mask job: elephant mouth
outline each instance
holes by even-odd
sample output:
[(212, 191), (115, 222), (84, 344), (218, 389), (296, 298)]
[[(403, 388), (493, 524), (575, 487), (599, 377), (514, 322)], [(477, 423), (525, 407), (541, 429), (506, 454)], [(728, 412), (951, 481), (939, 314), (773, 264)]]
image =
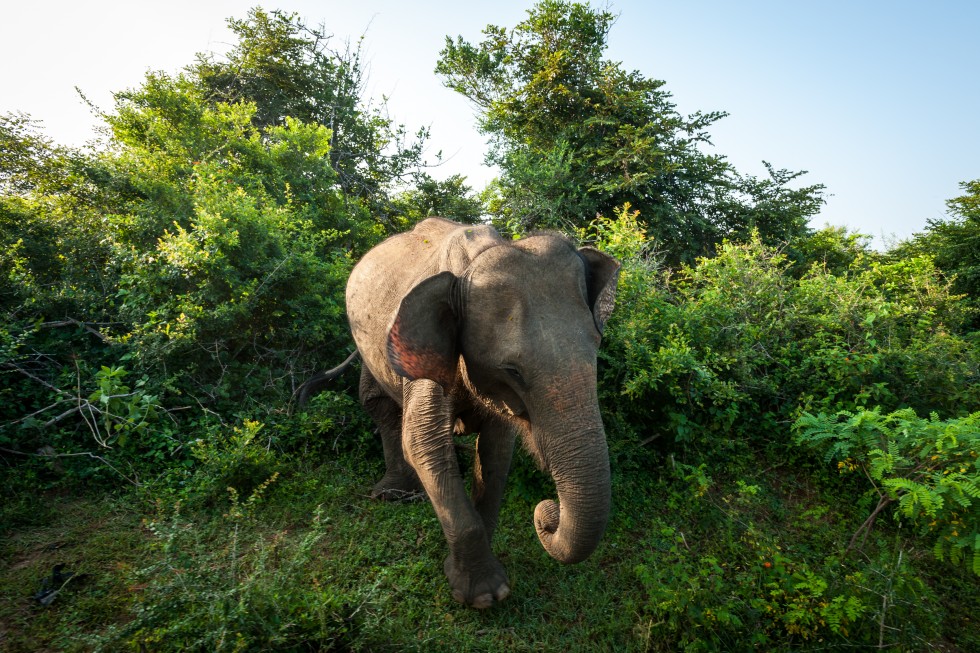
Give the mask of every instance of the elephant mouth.
[(501, 416), (510, 422), (524, 427), (529, 428), (530, 420), (527, 409), (522, 405), (515, 405), (497, 400), (492, 400), (482, 396), (478, 396), (485, 409), (489, 410), (491, 414)]
[[(495, 395), (479, 392), (472, 384), (468, 384), (472, 395), (482, 406), (492, 414), (502, 416), (508, 420), (522, 422), (529, 425), (530, 420), (527, 407), (524, 404), (518, 397), (492, 398)], [(498, 392), (497, 395), (502, 394)]]
[(507, 406), (507, 415), (525, 424), (529, 424), (528, 412), (526, 408), (522, 406), (518, 408), (514, 408)]

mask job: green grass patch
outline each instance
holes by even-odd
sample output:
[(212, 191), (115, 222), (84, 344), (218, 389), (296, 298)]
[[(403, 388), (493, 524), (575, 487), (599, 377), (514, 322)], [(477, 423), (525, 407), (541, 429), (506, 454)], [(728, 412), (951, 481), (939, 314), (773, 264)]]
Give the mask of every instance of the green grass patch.
[[(147, 651), (312, 651), (531, 651), (818, 650), (830, 647), (887, 645), (897, 650), (969, 650), (979, 643), (971, 629), (979, 609), (977, 583), (916, 546), (912, 534), (890, 522), (879, 523), (860, 552), (842, 556), (850, 534), (860, 526), (868, 506), (841, 504), (832, 489), (790, 469), (772, 470), (731, 480), (671, 472), (670, 463), (651, 473), (616, 476), (614, 491), (615, 510), (606, 536), (596, 553), (582, 565), (564, 566), (549, 558), (538, 544), (531, 521), (535, 501), (520, 480), (508, 492), (494, 546), (510, 576), (513, 596), (488, 611), (475, 611), (453, 602), (441, 570), (447, 547), (429, 503), (388, 504), (366, 497), (380, 470), (375, 463), (347, 455), (317, 467), (291, 462), (245, 497), (227, 492), (222, 500), (197, 504), (144, 491), (101, 500), (74, 494), (13, 497), (5, 509), (0, 578), (0, 642), (4, 651), (66, 650)], [(80, 574), (46, 607), (31, 597), (58, 563)], [(33, 518), (23, 507), (35, 503)]]

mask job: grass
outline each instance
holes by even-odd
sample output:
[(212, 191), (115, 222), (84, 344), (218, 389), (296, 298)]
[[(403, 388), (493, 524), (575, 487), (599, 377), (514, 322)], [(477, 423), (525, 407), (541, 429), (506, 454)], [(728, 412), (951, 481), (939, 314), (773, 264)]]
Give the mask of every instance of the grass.
[[(39, 497), (35, 495), (11, 497), (3, 512), (6, 524), (0, 546), (0, 649), (12, 653), (23, 651), (64, 651), (84, 649), (78, 645), (79, 638), (128, 617), (126, 610), (132, 599), (132, 589), (126, 581), (129, 570), (139, 565), (147, 554), (139, 516), (133, 506), (117, 498), (106, 497), (98, 498), (52, 493)], [(41, 606), (33, 597), (58, 563), (77, 574), (68, 581), (49, 606)]]
[[(453, 602), (441, 570), (446, 547), (437, 521), (428, 503), (390, 504), (370, 500), (366, 495), (380, 469), (351, 454), (313, 468), (299, 461), (285, 465), (280, 476), (253, 495), (194, 506), (155, 496), (152, 490), (120, 496), (18, 493), (3, 509), (0, 551), (0, 648), (5, 651), (145, 650), (576, 651), (712, 650), (817, 650), (841, 646), (874, 647), (880, 640), (895, 650), (967, 651), (977, 645), (978, 583), (964, 572), (936, 562), (888, 523), (878, 528), (860, 555), (840, 559), (841, 544), (860, 521), (861, 509), (840, 504), (826, 487), (788, 469), (705, 486), (673, 478), (665, 469), (616, 477), (616, 510), (599, 550), (585, 563), (566, 567), (549, 558), (537, 541), (530, 518), (544, 482), (522, 469), (506, 499), (494, 547), (511, 578), (512, 597), (488, 611), (475, 611)], [(79, 574), (48, 607), (38, 605), (31, 596), (58, 562)], [(835, 607), (852, 598), (855, 616), (834, 626)]]

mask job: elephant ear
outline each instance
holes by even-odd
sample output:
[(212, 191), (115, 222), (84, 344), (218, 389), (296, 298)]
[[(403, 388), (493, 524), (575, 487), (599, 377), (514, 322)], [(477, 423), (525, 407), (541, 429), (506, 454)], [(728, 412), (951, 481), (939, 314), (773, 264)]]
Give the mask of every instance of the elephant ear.
[(455, 277), (451, 272), (441, 272), (418, 283), (402, 300), (395, 318), (388, 332), (387, 353), (389, 364), (396, 373), (411, 380), (428, 379), (440, 384), (447, 391), (454, 384), (459, 355), (457, 347), (457, 320), (451, 305), (450, 296)]
[(617, 283), (621, 265), (616, 259), (591, 247), (582, 247), (578, 251), (586, 263), (586, 281), (588, 297), (588, 302), (592, 310), (596, 327), (601, 335), (604, 330), (604, 326), (614, 307)]

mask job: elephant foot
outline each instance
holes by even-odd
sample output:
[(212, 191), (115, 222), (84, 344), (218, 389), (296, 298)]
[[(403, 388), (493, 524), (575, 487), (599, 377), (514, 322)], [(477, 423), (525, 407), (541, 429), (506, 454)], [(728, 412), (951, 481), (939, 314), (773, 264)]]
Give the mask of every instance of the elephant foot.
[(509, 583), (505, 570), (498, 560), (491, 555), (482, 565), (462, 565), (451, 555), (444, 561), (444, 570), (452, 589), (452, 596), (456, 601), (477, 609), (485, 609), (507, 598), (510, 593)]
[(379, 482), (374, 485), (370, 495), (372, 499), (397, 502), (409, 502), (424, 499), (426, 495), (424, 489), (416, 476), (404, 474), (395, 474), (388, 472)]

